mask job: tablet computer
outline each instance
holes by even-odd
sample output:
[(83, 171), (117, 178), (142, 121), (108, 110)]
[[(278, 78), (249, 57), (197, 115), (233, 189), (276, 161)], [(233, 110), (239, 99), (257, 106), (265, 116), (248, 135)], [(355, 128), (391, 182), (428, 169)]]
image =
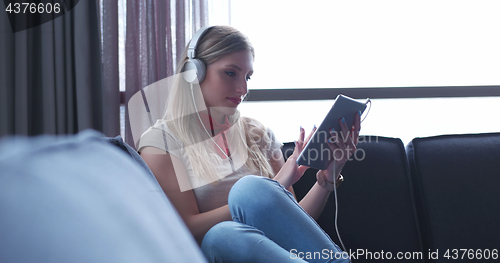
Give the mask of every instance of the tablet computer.
[(332, 127), (338, 134), (338, 140), (342, 139), (340, 133), (341, 130), (339, 120), (344, 117), (348, 128), (354, 124), (354, 116), (360, 111), (363, 113), (366, 108), (366, 103), (360, 102), (341, 94), (342, 95), (338, 95), (332, 107), (320, 125), (315, 131), (297, 159), (298, 164), (322, 170), (326, 169), (333, 156), (333, 152), (327, 144), (327, 140), (331, 137), (330, 130)]

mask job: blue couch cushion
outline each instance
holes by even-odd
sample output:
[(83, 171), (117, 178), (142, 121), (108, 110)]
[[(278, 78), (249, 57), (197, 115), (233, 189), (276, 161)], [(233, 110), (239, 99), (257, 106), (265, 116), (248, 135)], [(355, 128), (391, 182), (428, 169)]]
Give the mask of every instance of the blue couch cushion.
[(113, 138), (106, 137), (108, 138), (104, 138), (102, 139), (116, 146), (131, 157), (133, 161), (143, 168), (147, 174), (151, 176), (155, 181), (156, 179), (153, 173), (152, 172), (145, 162), (136, 150), (126, 143), (123, 140), (121, 136), (117, 136)]
[(197, 244), (154, 178), (125, 152), (103, 140), (99, 133), (87, 131), (75, 136), (62, 137), (44, 136), (32, 138), (8, 138), (0, 142), (0, 262), (180, 262), (206, 262)]

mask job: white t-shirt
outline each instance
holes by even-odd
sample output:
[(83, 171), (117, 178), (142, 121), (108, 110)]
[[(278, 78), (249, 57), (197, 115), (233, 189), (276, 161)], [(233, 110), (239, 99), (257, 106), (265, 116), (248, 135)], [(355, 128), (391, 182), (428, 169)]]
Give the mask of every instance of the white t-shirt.
[[(138, 144), (137, 148), (140, 153), (144, 147), (151, 146), (163, 150), (176, 157), (182, 162), (187, 173), (190, 185), (180, 186), (181, 191), (192, 189), (196, 198), (200, 214), (223, 206), (228, 203), (228, 195), (231, 188), (237, 180), (247, 175), (260, 175), (260, 171), (251, 171), (245, 166), (243, 161), (238, 161), (238, 158), (233, 158), (234, 163), (232, 168), (228, 158), (223, 159), (222, 164), (216, 168), (217, 172), (225, 177), (215, 182), (211, 183), (194, 174), (193, 169), (186, 152), (185, 147), (181, 140), (176, 138), (172, 131), (168, 128), (167, 122), (163, 120), (158, 120), (155, 124), (143, 133)], [(269, 138), (269, 142), (263, 142), (260, 146), (265, 147), (268, 160), (273, 157), (273, 151), (279, 151), (283, 144), (275, 138), (274, 132), (266, 127), (267, 134)], [(233, 172), (233, 166), (235, 171)]]

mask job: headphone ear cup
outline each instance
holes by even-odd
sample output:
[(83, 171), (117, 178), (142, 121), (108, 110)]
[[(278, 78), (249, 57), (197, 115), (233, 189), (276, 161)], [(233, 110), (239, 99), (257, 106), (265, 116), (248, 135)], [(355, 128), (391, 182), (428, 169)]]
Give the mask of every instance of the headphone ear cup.
[(203, 61), (199, 59), (189, 59), (184, 65), (182, 72), (183, 76), (186, 81), (190, 83), (197, 84), (201, 83), (204, 79), (206, 74), (206, 67)]

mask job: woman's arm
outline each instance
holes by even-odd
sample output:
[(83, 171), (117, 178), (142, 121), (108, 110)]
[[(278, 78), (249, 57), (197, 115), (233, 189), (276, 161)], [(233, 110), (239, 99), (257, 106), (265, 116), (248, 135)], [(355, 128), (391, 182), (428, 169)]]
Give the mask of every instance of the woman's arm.
[(204, 236), (211, 227), (222, 221), (230, 221), (231, 217), (228, 205), (203, 213), (199, 212), (196, 199), (192, 190), (181, 192), (177, 178), (187, 178), (187, 173), (181, 161), (176, 157), (164, 151), (154, 147), (145, 147), (141, 152), (141, 156), (150, 168), (157, 179), (161, 187), (182, 218), (197, 241), (200, 245)]
[[(310, 139), (316, 128), (314, 128), (306, 139), (304, 139), (305, 135), (305, 130), (301, 128), (299, 139), (295, 144), (294, 152), (285, 163), (283, 155), (280, 151), (274, 151), (271, 160), (271, 164), (276, 175), (274, 179), (278, 181), (288, 189), (294, 196), (296, 198), (292, 185), (301, 178), (301, 177), (308, 168), (304, 166), (299, 166), (296, 162), (297, 158), (303, 147), (308, 141)], [(314, 185), (303, 199), (298, 203), (309, 215), (315, 219), (318, 218), (324, 208), (330, 192), (315, 183)]]
[[(355, 119), (353, 127), (348, 128), (344, 120), (340, 120), (341, 132), (333, 131), (330, 132), (333, 142), (328, 142), (328, 146), (333, 150), (333, 157), (326, 170), (321, 170), (317, 172), (317, 178), (319, 173), (328, 181), (332, 183), (336, 180), (338, 186), (340, 174), (345, 164), (356, 150), (360, 128), (360, 115), (356, 114), (354, 118)], [(316, 182), (305, 197), (300, 202), (301, 206), (307, 211), (311, 211), (310, 214), (313, 218), (317, 219), (323, 210), (329, 195), (331, 192)]]
[(311, 132), (308, 137), (304, 141), (305, 134), (305, 130), (301, 127), (300, 132), (299, 140), (294, 142), (295, 144), (294, 152), (288, 158), (286, 162), (285, 162), (281, 151), (273, 151), (273, 155), (271, 159), (271, 165), (275, 172), (275, 179), (288, 189), (292, 189), (291, 186), (297, 182), (308, 168), (309, 167), (303, 166), (298, 166), (296, 162), (297, 159), (304, 146), (309, 140), (313, 134), (316, 129), (316, 126)]
[(273, 169), (275, 176), (273, 179), (278, 181), (281, 185), (285, 186), (285, 188), (292, 193), (295, 199), (297, 199), (294, 191), (292, 185), (291, 185), (287, 187), (285, 185), (287, 184), (282, 181), (283, 180), (280, 181), (279, 175), (280, 171), (282, 171), (282, 175), (284, 173), (282, 170), (287, 168), (283, 168), (285, 164), (284, 158), (280, 151), (274, 151), (270, 162), (271, 166)]
[[(356, 149), (360, 128), (360, 116), (356, 114), (354, 124), (352, 128), (348, 129), (345, 123), (340, 120), (341, 132), (332, 131), (331, 135), (335, 142), (328, 142), (329, 147), (339, 156), (334, 155), (326, 170), (317, 171), (323, 173), (329, 182), (337, 181), (340, 176), (340, 172), (347, 161)], [(276, 177), (285, 187), (293, 188), (288, 186), (291, 182), (292, 186), (304, 174), (306, 167), (297, 165), (296, 162), (298, 156), (313, 134), (314, 129), (304, 142), (304, 133), (302, 128), (299, 141), (295, 142), (295, 148), (293, 153), (284, 163), (284, 158), (277, 153), (273, 156), (272, 161), (273, 167), (281, 167)], [(329, 195), (330, 191), (321, 186), (316, 182), (303, 199), (299, 203), (304, 210), (313, 218), (317, 219), (323, 210)]]
[[(327, 200), (330, 192), (322, 187), (316, 182), (303, 199), (298, 204), (312, 217), (316, 220), (319, 216), (323, 210)], [(278, 170), (281, 174), (283, 177), (284, 171), (281, 169), (288, 169), (290, 168), (284, 167), (285, 163), (283, 155), (276, 151), (271, 161), (271, 165), (276, 174), (278, 174)], [(298, 168), (295, 159), (294, 160), (292, 156), (286, 161)], [(292, 186), (286, 188), (295, 195), (294, 191)], [(295, 171), (288, 171), (289, 173)]]

